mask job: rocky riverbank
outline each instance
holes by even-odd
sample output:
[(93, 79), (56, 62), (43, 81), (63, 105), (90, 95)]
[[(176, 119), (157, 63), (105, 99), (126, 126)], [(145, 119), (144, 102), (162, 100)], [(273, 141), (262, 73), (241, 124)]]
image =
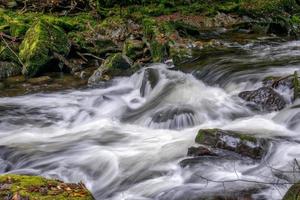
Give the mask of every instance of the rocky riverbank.
[[(1, 96), (17, 95), (39, 91), (51, 91), (56, 88), (63, 89), (97, 84), (102, 81), (107, 81), (116, 76), (130, 75), (149, 63), (158, 62), (168, 62), (177, 66), (193, 58), (193, 50), (205, 51), (217, 47), (222, 48), (222, 39), (229, 38), (245, 42), (250, 39), (268, 35), (289, 38), (294, 38), (298, 36), (300, 19), (296, 13), (299, 9), (298, 2), (293, 0), (276, 0), (272, 3), (258, 0), (252, 1), (233, 1), (223, 2), (209, 1), (149, 2), (145, 1), (143, 5), (135, 3), (127, 3), (119, 4), (102, 1), (76, 1), (69, 3), (62, 1), (54, 1), (50, 4), (42, 1), (29, 1), (25, 4), (20, 1), (1, 1), (0, 30), (1, 34), (0, 49), (0, 80)], [(49, 73), (59, 73), (61, 78), (73, 76), (72, 81), (64, 81), (63, 87), (58, 87), (56, 79), (48, 82), (46, 87), (43, 81), (33, 87), (30, 78), (44, 76), (50, 77)], [(10, 78), (21, 75), (25, 78)]]

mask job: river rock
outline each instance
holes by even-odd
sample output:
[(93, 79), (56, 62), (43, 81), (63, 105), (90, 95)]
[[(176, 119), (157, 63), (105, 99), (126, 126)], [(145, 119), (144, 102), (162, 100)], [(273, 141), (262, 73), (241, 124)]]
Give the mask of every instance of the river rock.
[(170, 106), (159, 110), (154, 113), (151, 117), (152, 118), (150, 124), (151, 127), (159, 128), (174, 129), (181, 129), (193, 126), (196, 124), (195, 119), (195, 113), (192, 108), (191, 108), (183, 106), (180, 107)]
[(261, 138), (257, 138), (253, 136), (233, 131), (217, 129), (201, 129), (198, 133), (196, 139), (195, 138), (196, 143), (214, 148), (222, 149), (234, 152), (243, 156), (249, 157), (253, 159), (260, 159), (264, 156), (266, 152), (268, 147), (268, 143), (266, 139)]
[(240, 92), (238, 96), (248, 102), (254, 103), (249, 105), (250, 106), (258, 110), (265, 111), (277, 111), (282, 109), (285, 107), (286, 103), (284, 99), (280, 94), (275, 91), (270, 87), (262, 87), (258, 89), (252, 91), (248, 91)]
[(0, 60), (0, 80), (2, 80), (9, 77), (16, 76), (20, 74), (21, 74), (21, 67), (16, 64), (12, 62), (1, 62)]
[(0, 176), (0, 199), (18, 200), (45, 199), (56, 199), (65, 200), (69, 199), (84, 200), (94, 200), (92, 195), (86, 188), (82, 183), (77, 184), (71, 183), (64, 183), (58, 180), (53, 180), (44, 178), (42, 177), (36, 176), (18, 175), (8, 174)]
[(187, 155), (190, 156), (196, 157), (203, 156), (216, 156), (218, 155), (214, 152), (213, 151), (213, 150), (207, 147), (203, 146), (198, 146), (200, 147), (190, 147), (188, 150), (188, 151)]
[(23, 41), (20, 46), (20, 50), (19, 55), (20, 58), (24, 64), (23, 69), (23, 74), (30, 77), (35, 76), (40, 73), (45, 72), (45, 65), (50, 62), (53, 58), (53, 54), (56, 53), (64, 56), (68, 54), (70, 50), (70, 44), (66, 35), (63, 30), (58, 27), (53, 25), (45, 20), (39, 20), (28, 30)]
[(298, 183), (297, 183), (293, 185), (292, 186), (284, 196), (282, 200), (300, 200), (300, 182)]
[(159, 83), (160, 79), (160, 74), (158, 70), (159, 69), (153, 68), (148, 68), (144, 70), (143, 78), (141, 87), (140, 88), (140, 93), (142, 97), (144, 97)]
[(127, 56), (122, 54), (123, 53), (118, 53), (112, 55), (107, 58), (104, 62), (94, 73), (89, 79), (88, 82), (90, 85), (95, 84), (101, 81), (110, 80), (112, 77), (117, 76), (126, 75), (131, 73), (132, 63), (132, 62)]

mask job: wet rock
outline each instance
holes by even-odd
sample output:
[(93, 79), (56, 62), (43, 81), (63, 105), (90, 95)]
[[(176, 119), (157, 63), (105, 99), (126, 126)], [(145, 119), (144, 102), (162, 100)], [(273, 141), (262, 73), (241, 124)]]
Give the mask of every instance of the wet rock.
[(123, 54), (124, 54), (130, 58), (130, 59), (135, 60), (139, 58), (143, 57), (145, 44), (142, 40), (132, 39), (127, 39), (124, 45), (123, 50)]
[(187, 155), (190, 156), (198, 157), (199, 156), (217, 156), (217, 154), (213, 152), (213, 150), (208, 148), (204, 146), (201, 146), (197, 147), (190, 147), (188, 150), (188, 151)]
[(293, 77), (289, 77), (285, 78), (284, 77), (268, 76), (270, 77), (265, 77), (262, 82), (265, 88), (266, 87), (271, 87), (276, 89), (281, 88), (285, 88), (289, 89), (293, 88)]
[(0, 60), (0, 80), (2, 80), (9, 77), (16, 76), (20, 74), (21, 74), (21, 67), (14, 63), (10, 62), (1, 62)]
[(112, 55), (105, 60), (103, 64), (99, 67), (89, 79), (88, 82), (90, 85), (95, 84), (101, 81), (110, 80), (112, 77), (124, 75), (132, 73), (131, 69), (132, 65), (132, 61), (126, 56), (120, 53), (118, 53)]
[(194, 116), (195, 114), (193, 110), (189, 108), (185, 107), (167, 107), (169, 108), (162, 109), (156, 112), (152, 115), (152, 119), (150, 123), (151, 128), (152, 127), (162, 128), (173, 129), (180, 129), (188, 127), (195, 125)]
[(33, 25), (27, 32), (23, 41), (20, 46), (20, 50), (19, 55), (21, 59), (24, 64), (23, 69), (23, 74), (30, 77), (35, 76), (40, 73), (45, 72), (46, 64), (50, 62), (53, 58), (53, 54), (56, 53), (62, 55), (68, 55), (70, 48), (70, 44), (66, 35), (63, 30), (58, 27), (53, 25), (45, 20), (40, 20)]
[(158, 84), (160, 76), (158, 70), (154, 68), (149, 68), (145, 69), (143, 78), (142, 83), (140, 90), (140, 93), (142, 97), (145, 97), (147, 93), (148, 95), (149, 89), (152, 89)]
[(237, 132), (218, 129), (200, 129), (195, 140), (197, 144), (206, 145), (213, 148), (223, 149), (225, 150), (232, 151), (241, 155), (249, 157), (253, 159), (261, 159), (265, 154), (268, 147), (268, 143), (266, 139), (259, 138), (241, 133)]
[(40, 77), (28, 79), (28, 81), (29, 83), (37, 85), (50, 83), (52, 80), (49, 76), (42, 76)]
[(281, 21), (282, 22), (278, 21), (280, 22), (271, 22), (268, 27), (267, 32), (269, 34), (275, 34), (279, 36), (285, 36), (289, 34), (290, 27), (287, 26), (289, 26), (287, 22)]
[(89, 200), (94, 200), (92, 195), (86, 188), (82, 183), (77, 184), (69, 183), (64, 183), (58, 180), (52, 180), (36, 176), (18, 175), (8, 174), (0, 176), (0, 199), (18, 200), (41, 199), (59, 199), (63, 200), (66, 199)]
[(292, 185), (290, 189), (288, 191), (284, 196), (282, 200), (300, 200), (300, 183), (295, 183), (297, 184)]
[(248, 91), (240, 92), (238, 96), (248, 102), (254, 103), (248, 105), (252, 107), (255, 109), (262, 111), (277, 111), (282, 109), (285, 107), (286, 103), (283, 97), (275, 91), (270, 87), (262, 87), (258, 89), (252, 91)]

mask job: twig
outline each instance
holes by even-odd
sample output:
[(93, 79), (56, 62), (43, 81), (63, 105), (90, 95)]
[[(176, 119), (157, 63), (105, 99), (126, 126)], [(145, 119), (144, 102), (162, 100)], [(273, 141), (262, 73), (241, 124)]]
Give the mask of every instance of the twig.
[(289, 75), (284, 77), (283, 77), (276, 80), (272, 83), (272, 87), (274, 88), (278, 86), (279, 82), (288, 78), (292, 77), (294, 75)]
[(101, 58), (90, 53), (81, 53), (81, 55), (85, 56), (89, 56), (102, 61), (106, 60), (102, 58)]
[(80, 56), (85, 62), (88, 62), (88, 58), (87, 60), (80, 52), (76, 51), (76, 54)]
[(20, 58), (15, 52), (9, 45), (6, 41), (3, 36), (3, 34), (4, 33), (0, 32), (0, 37), (8, 49), (15, 55), (22, 67), (24, 67), (24, 65)]

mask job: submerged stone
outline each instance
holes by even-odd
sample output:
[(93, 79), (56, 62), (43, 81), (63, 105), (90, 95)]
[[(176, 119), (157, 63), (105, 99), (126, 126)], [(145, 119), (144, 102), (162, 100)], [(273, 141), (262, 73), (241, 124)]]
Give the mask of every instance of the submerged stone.
[(66, 35), (63, 30), (56, 26), (55, 26), (44, 20), (41, 20), (37, 22), (28, 30), (22, 43), (20, 46), (20, 50), (19, 54), (20, 58), (24, 64), (23, 69), (23, 74), (30, 77), (34, 76), (40, 73), (44, 72), (46, 64), (50, 62), (53, 58), (53, 53), (57, 53), (61, 55), (67, 55), (70, 50), (70, 44)]
[(270, 87), (262, 87), (258, 89), (252, 91), (248, 91), (240, 92), (238, 96), (248, 102), (255, 104), (251, 106), (253, 106), (257, 109), (263, 111), (277, 111), (282, 109), (285, 107), (286, 103), (284, 99), (280, 94), (275, 91)]
[(29, 199), (48, 200), (52, 199), (63, 200), (71, 199), (74, 200), (94, 200), (92, 195), (82, 183), (77, 184), (69, 183), (64, 183), (58, 180), (47, 179), (42, 177), (36, 176), (18, 175), (9, 174), (5, 175), (0, 175), (0, 199), (5, 199), (20, 200), (24, 199), (29, 200)]
[(268, 144), (266, 139), (259, 138), (249, 135), (233, 131), (224, 130), (218, 129), (200, 129), (195, 140), (197, 144), (205, 145), (214, 148), (222, 149), (235, 152), (243, 156), (246, 156), (255, 159), (261, 159), (267, 151)]

